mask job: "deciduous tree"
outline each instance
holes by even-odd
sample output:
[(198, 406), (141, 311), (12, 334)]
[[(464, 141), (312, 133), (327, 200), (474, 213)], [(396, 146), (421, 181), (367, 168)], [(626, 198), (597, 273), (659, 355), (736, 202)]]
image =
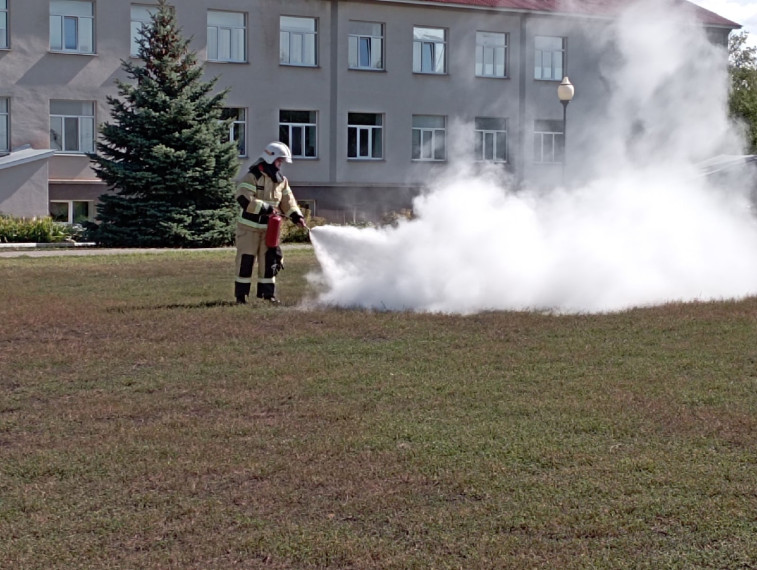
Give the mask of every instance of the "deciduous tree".
[(741, 32), (730, 37), (729, 44), (729, 68), (731, 83), (729, 106), (730, 113), (733, 118), (743, 123), (746, 129), (747, 147), (746, 151), (750, 153), (757, 153), (757, 48), (748, 46), (748, 32)]

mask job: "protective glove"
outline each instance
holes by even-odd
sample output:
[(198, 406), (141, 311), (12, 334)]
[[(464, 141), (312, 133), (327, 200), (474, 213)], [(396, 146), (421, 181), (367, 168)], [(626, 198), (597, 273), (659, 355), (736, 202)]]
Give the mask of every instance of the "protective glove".
[(271, 269), (273, 276), (277, 275), (280, 271), (284, 269), (283, 259), (283, 255), (280, 247), (276, 246), (278, 247), (273, 248), (269, 248), (266, 254), (266, 262)]

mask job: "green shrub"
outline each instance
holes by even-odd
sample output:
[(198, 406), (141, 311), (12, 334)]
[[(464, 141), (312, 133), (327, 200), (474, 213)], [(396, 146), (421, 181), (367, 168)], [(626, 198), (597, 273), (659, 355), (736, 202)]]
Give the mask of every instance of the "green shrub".
[(20, 218), (6, 215), (0, 215), (0, 242), (5, 243), (56, 243), (75, 238), (80, 233), (78, 228), (55, 222), (49, 217)]
[(391, 211), (384, 214), (381, 219), (380, 224), (382, 226), (389, 226), (396, 227), (401, 220), (410, 220), (414, 219), (414, 214), (412, 210), (408, 209), (402, 209), (398, 211)]

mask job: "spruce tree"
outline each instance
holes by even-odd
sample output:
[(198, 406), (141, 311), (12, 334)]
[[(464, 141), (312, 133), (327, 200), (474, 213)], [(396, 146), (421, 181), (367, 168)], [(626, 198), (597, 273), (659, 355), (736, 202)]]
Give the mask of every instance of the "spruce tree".
[(116, 81), (120, 98), (107, 97), (113, 121), (102, 124), (96, 153), (91, 158), (95, 172), (113, 191), (100, 196), (96, 219), (98, 223), (89, 225), (89, 239), (106, 246), (157, 247), (215, 247), (232, 243), (235, 212), (233, 179), (238, 167), (238, 146), (228, 139), (229, 122), (221, 120), (223, 105), (228, 90), (212, 95), (217, 79), (202, 81), (203, 69), (177, 25), (173, 11), (164, 0), (160, 0), (150, 22), (143, 27), (137, 40), (139, 63), (122, 60), (122, 68), (135, 82)]

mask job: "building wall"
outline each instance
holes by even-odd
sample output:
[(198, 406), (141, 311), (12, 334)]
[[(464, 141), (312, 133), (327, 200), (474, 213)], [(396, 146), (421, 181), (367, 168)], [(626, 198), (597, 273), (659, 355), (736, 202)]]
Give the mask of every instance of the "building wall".
[[(422, 184), (432, 175), (445, 167), (444, 163), (413, 162), (411, 158), (412, 115), (418, 114), (447, 116), (448, 159), (454, 159), (456, 147), (469, 148), (472, 141), (472, 123), (476, 116), (490, 116), (508, 118), (512, 129), (518, 128), (518, 98), (520, 78), (517, 64), (520, 56), (518, 38), (521, 15), (453, 10), (435, 7), (383, 5), (379, 7), (359, 2), (340, 2), (340, 27), (346, 31), (350, 19), (385, 22), (386, 44), (386, 72), (357, 71), (348, 69), (346, 44), (339, 51), (337, 70), (338, 100), (337, 122), (334, 130), (337, 136), (336, 153), (337, 161), (336, 180), (366, 182), (379, 179), (396, 184)], [(385, 161), (377, 163), (344, 160), (347, 154), (347, 113), (356, 111), (385, 113), (386, 136)], [(509, 33), (510, 47), (509, 62), (511, 69), (508, 79), (476, 78), (474, 72), (475, 30)], [(442, 75), (412, 73), (413, 29), (415, 25), (447, 29), (448, 72)]]
[[(535, 164), (533, 157), (533, 128), (535, 119), (562, 120), (563, 109), (556, 97), (557, 81), (534, 80), (534, 35), (565, 36), (568, 43), (567, 73), (576, 86), (577, 96), (570, 106), (569, 137), (586, 143), (591, 134), (579, 128), (592, 113), (601, 113), (608, 87), (602, 78), (603, 57), (587, 39), (600, 33), (607, 20), (583, 17), (562, 17), (533, 13), (361, 0), (223, 0), (173, 0), (178, 22), (200, 62), (207, 60), (206, 24), (208, 8), (242, 12), (247, 15), (248, 62), (240, 63), (206, 63), (206, 78), (218, 78), (218, 88), (230, 88), (226, 106), (247, 108), (247, 156), (240, 159), (240, 171), (246, 170), (266, 143), (277, 139), (280, 109), (317, 111), (318, 158), (296, 160), (285, 169), (299, 199), (315, 200), (324, 210), (352, 212), (402, 207), (431, 178), (472, 147), (473, 119), (484, 116), (508, 119), (509, 170), (516, 182), (552, 184), (562, 175), (562, 164)], [(0, 50), (0, 97), (11, 98), (11, 147), (30, 144), (35, 148), (49, 148), (49, 100), (96, 100), (96, 122), (109, 121), (108, 95), (117, 96), (116, 79), (126, 79), (120, 60), (129, 58), (131, 1), (96, 0), (96, 55), (60, 54), (49, 51), (49, 0), (10, 0), (10, 50)], [(318, 66), (311, 68), (279, 65), (279, 15), (311, 16), (318, 21)], [(382, 22), (385, 30), (385, 69), (381, 71), (348, 70), (347, 34), (350, 20)], [(94, 192), (104, 191), (84, 155), (57, 155), (50, 160), (49, 176), (54, 195), (89, 199)], [(384, 117), (384, 157), (374, 162), (347, 159), (347, 117), (350, 112), (382, 113)], [(417, 162), (411, 159), (412, 114), (433, 114), (447, 116), (447, 161), (440, 163)], [(443, 75), (415, 74), (412, 70), (413, 28), (417, 25), (448, 29), (448, 72)], [(499, 79), (474, 76), (476, 30), (508, 33), (508, 77)], [(727, 31), (710, 31), (717, 42), (727, 38)]]
[(27, 218), (36, 217), (43, 217), (48, 215), (48, 164), (46, 158), (23, 163), (12, 167), (0, 169), (0, 214), (4, 214)]
[[(0, 53), (0, 96), (9, 96), (11, 100), (11, 148), (31, 143), (33, 148), (49, 148), (49, 103), (51, 99), (97, 101), (96, 120), (105, 120), (108, 114), (104, 96), (116, 94), (114, 79), (122, 76), (119, 72), (120, 58), (124, 56), (123, 44), (128, 55), (129, 30), (123, 23), (129, 21), (129, 4), (121, 2), (99, 2), (96, 13), (97, 55), (62, 54), (49, 52), (49, 2), (37, 0), (22, 2), (10, 2), (10, 27), (11, 41), (10, 50)], [(95, 179), (94, 174), (89, 167), (89, 162), (85, 157), (56, 155), (50, 162), (50, 178), (55, 179)]]

